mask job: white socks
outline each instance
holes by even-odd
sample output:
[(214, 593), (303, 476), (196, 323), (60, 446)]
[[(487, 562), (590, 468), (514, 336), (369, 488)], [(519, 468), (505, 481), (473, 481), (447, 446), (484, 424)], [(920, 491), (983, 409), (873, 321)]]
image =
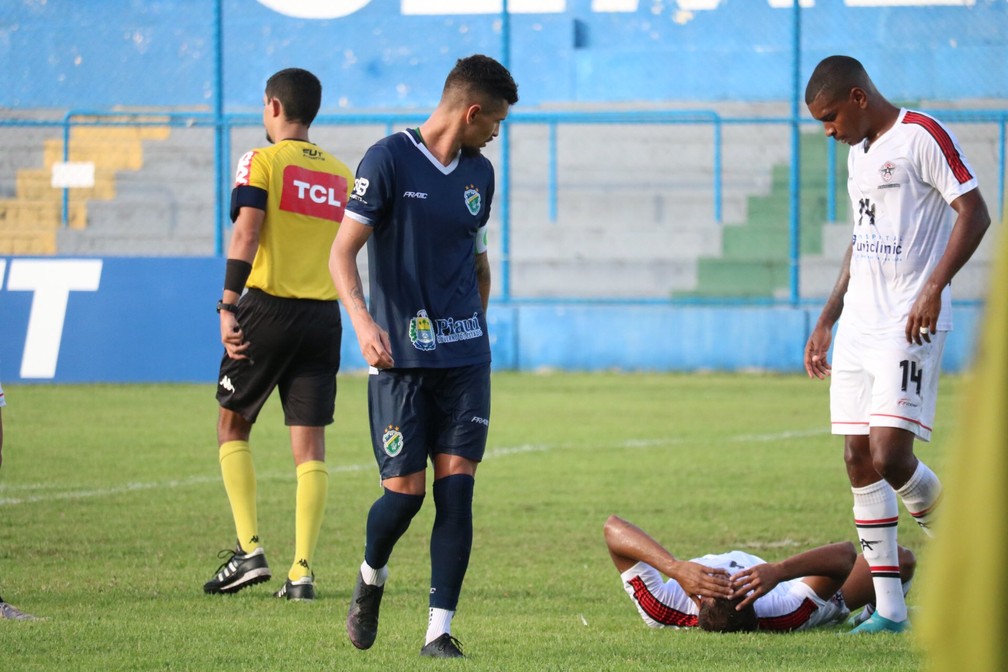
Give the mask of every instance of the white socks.
[(450, 633), (450, 625), (455, 611), (437, 608), (429, 608), (429, 623), (426, 638), (426, 643), (430, 643), (445, 633)]
[[(429, 643), (445, 633), (450, 633), (450, 627), (455, 611), (437, 608), (429, 608), (429, 620), (425, 643)], [(388, 566), (377, 569), (370, 567), (365, 560), (361, 565), (360, 570), (363, 581), (369, 585), (382, 586), (386, 582), (388, 574)]]
[(941, 499), (942, 491), (941, 483), (933, 471), (923, 463), (919, 461), (916, 470), (911, 477), (896, 493), (902, 500), (908, 511), (924, 532), (929, 536), (933, 536), (932, 525), (935, 511)]
[(881, 480), (866, 487), (852, 489), (854, 499), (853, 514), (862, 551), (871, 572), (875, 593), (876, 611), (885, 618), (897, 622), (907, 620), (907, 611), (900, 579), (897, 540), (898, 504), (896, 494), (886, 481)]
[(365, 560), (361, 565), (360, 570), (364, 583), (374, 586), (382, 586), (386, 581), (388, 574), (388, 570), (387, 566), (377, 569), (370, 567)]

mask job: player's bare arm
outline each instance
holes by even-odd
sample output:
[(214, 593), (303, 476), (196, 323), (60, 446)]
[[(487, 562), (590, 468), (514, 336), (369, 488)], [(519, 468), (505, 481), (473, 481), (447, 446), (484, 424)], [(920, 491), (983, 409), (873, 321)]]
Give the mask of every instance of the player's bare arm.
[(935, 333), (941, 306), (941, 295), (943, 290), (952, 280), (955, 275), (973, 255), (990, 225), (990, 216), (985, 202), (978, 187), (956, 199), (951, 204), (957, 216), (945, 251), (910, 311), (905, 328), (907, 341), (920, 344), (924, 341), (930, 342), (930, 334)]
[[(226, 258), (239, 260), (251, 264), (257, 252), (261, 228), (265, 217), (265, 211), (250, 207), (242, 207), (234, 224)], [(229, 357), (233, 359), (247, 359), (248, 343), (234, 313), (227, 310), (220, 310), (221, 340)], [(223, 303), (236, 305), (240, 297), (240, 292), (225, 288), (221, 298)]]
[(777, 562), (758, 565), (742, 570), (731, 576), (734, 597), (747, 596), (736, 606), (739, 611), (770, 591), (781, 582), (801, 578), (823, 599), (827, 599), (839, 590), (853, 569), (857, 556), (856, 550), (852, 542), (838, 542), (806, 551)]
[(491, 287), (491, 272), (487, 252), (476, 254), (475, 263), (478, 287), (484, 313), (487, 313)]
[(674, 579), (696, 603), (700, 597), (729, 597), (731, 593), (728, 574), (725, 570), (711, 568), (692, 562), (679, 560), (640, 528), (612, 514), (607, 520), (604, 527), (606, 543), (615, 566), (622, 573), (638, 562), (644, 562), (656, 568), (670, 578)]
[(359, 253), (370, 236), (372, 228), (348, 216), (342, 221), (330, 251), (329, 270), (338, 294), (351, 319), (361, 352), (368, 365), (381, 369), (390, 368), (394, 365), (388, 333), (375, 322), (369, 313), (364, 295), (362, 282), (356, 260)]
[(840, 273), (832, 291), (824, 306), (807, 342), (804, 355), (805, 368), (810, 378), (817, 378), (821, 380), (830, 375), (831, 367), (827, 359), (828, 352), (832, 339), (832, 329), (842, 313), (844, 299), (850, 279), (850, 264), (853, 248), (852, 243), (848, 248), (841, 265)]

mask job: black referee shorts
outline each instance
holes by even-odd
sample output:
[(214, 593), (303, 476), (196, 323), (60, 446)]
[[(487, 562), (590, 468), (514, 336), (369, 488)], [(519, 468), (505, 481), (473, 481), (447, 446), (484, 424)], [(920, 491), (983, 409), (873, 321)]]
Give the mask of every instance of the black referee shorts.
[(339, 369), (342, 328), (338, 302), (274, 297), (258, 289), (249, 289), (238, 303), (237, 319), (249, 344), (247, 360), (234, 360), (224, 354), (221, 361), (216, 397), (220, 405), (254, 423), (261, 409), (274, 389), (278, 388), (287, 426), (323, 426), (333, 423), (336, 388), (336, 375)]

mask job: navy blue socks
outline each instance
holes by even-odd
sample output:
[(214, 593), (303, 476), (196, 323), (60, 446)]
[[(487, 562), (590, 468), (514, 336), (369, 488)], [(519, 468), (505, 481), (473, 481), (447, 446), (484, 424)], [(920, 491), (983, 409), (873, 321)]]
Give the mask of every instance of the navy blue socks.
[(413, 518), (420, 509), (424, 500), (424, 495), (411, 495), (398, 493), (385, 489), (384, 494), (373, 503), (368, 515), (366, 533), (365, 560), (372, 568), (381, 569), (387, 565), (395, 544), (408, 528)]
[(451, 610), (456, 608), (471, 552), (473, 535), (472, 506), (475, 479), (470, 475), (456, 474), (434, 481), (433, 493), (436, 509), (430, 544), (431, 566), (431, 586), (429, 607)]

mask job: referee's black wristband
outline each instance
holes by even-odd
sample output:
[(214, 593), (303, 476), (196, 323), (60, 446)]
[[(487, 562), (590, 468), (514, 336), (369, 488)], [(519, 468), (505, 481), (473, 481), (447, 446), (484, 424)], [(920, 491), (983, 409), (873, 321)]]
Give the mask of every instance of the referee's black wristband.
[(252, 267), (250, 263), (246, 261), (238, 259), (228, 258), (226, 261), (226, 268), (224, 284), (224, 289), (232, 291), (238, 294), (241, 294), (245, 286), (246, 281), (250, 274)]

